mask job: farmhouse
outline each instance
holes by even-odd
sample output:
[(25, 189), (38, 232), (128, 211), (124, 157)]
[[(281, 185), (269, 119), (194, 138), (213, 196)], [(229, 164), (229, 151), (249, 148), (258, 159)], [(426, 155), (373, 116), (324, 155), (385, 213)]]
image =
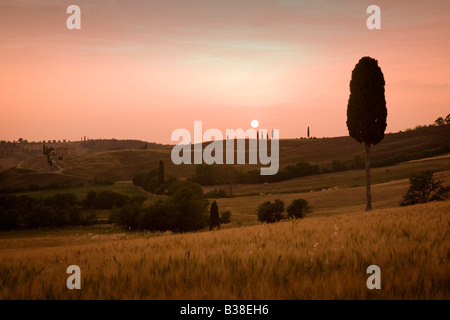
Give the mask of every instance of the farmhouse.
[(56, 147), (54, 151), (53, 150), (51, 154), (54, 158), (55, 157), (60, 160), (64, 159), (62, 158), (71, 155), (71, 150), (69, 147), (65, 146), (60, 146), (62, 147)]

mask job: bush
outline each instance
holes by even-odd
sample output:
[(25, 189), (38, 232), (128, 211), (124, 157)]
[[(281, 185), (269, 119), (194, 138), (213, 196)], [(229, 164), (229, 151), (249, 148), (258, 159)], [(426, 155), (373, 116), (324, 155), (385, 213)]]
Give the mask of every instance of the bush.
[(282, 220), (284, 217), (283, 212), (285, 211), (284, 202), (279, 199), (275, 199), (274, 203), (267, 201), (261, 204), (257, 207), (258, 221), (270, 223), (273, 223)]
[(227, 210), (221, 212), (220, 220), (220, 224), (226, 224), (231, 222), (231, 218), (232, 214), (231, 211)]
[(303, 199), (295, 199), (297, 200), (293, 200), (291, 204), (286, 208), (288, 218), (294, 218), (298, 219), (304, 217), (306, 213), (308, 213), (312, 212), (311, 207), (309, 206), (307, 201)]
[(447, 199), (450, 191), (450, 186), (444, 187), (441, 180), (435, 181), (433, 178), (433, 173), (430, 171), (426, 171), (418, 175), (413, 175), (410, 179), (410, 186), (406, 193), (400, 202), (400, 206), (404, 206), (418, 204), (433, 201), (438, 201)]

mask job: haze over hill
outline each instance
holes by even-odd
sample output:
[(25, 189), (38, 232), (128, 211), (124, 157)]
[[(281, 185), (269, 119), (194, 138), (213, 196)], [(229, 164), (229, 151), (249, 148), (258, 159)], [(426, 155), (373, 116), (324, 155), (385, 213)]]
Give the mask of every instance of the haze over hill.
[[(47, 144), (54, 147), (65, 145), (70, 147), (71, 155), (55, 161), (55, 166), (50, 166), (45, 163), (41, 143), (28, 143), (4, 145), (0, 148), (0, 187), (22, 187), (32, 185), (45, 185), (53, 183), (82, 184), (88, 184), (95, 180), (105, 180), (112, 181), (131, 180), (133, 176), (140, 172), (156, 168), (161, 159), (165, 162), (167, 174), (183, 178), (190, 177), (195, 171), (195, 165), (174, 165), (171, 160), (170, 155), (173, 146), (146, 142), (137, 140), (95, 140)], [(429, 126), (392, 134), (387, 134), (382, 142), (374, 147), (372, 155), (373, 166), (380, 166), (442, 154), (450, 151), (450, 125), (445, 126)], [(347, 164), (357, 156), (364, 157), (364, 148), (350, 137), (336, 137), (337, 138), (303, 139), (280, 140), (280, 168), (299, 162), (307, 162), (325, 167), (329, 167), (334, 159)], [(260, 165), (239, 165), (243, 170), (260, 167)]]

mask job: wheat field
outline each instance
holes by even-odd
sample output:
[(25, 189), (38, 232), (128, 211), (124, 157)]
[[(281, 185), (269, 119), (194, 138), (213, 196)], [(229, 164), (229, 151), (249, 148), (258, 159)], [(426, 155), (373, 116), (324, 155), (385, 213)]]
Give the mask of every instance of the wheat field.
[[(0, 248), (0, 299), (290, 299), (450, 299), (450, 201), (408, 207), (376, 210), (369, 213), (362, 212), (325, 217), (321, 216), (292, 221), (180, 235), (120, 232), (111, 234), (63, 232), (55, 236), (37, 235), (18, 237), (2, 236)], [(66, 268), (73, 263), (81, 268), (81, 290), (69, 290), (66, 286), (67, 277)], [(369, 290), (366, 286), (368, 265), (378, 265), (381, 270), (381, 290)]]

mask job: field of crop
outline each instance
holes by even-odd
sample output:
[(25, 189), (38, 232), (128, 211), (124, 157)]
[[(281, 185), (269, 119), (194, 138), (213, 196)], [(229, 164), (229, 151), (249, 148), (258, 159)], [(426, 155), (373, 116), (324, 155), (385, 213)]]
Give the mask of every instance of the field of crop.
[[(30, 232), (0, 234), (0, 299), (386, 299), (450, 299), (450, 201), (407, 207), (375, 210), (371, 213), (357, 212), (326, 217), (314, 216), (301, 220), (180, 235), (112, 232), (108, 230), (70, 229), (46, 233)], [(66, 268), (73, 263), (81, 268), (81, 290), (67, 290), (66, 285)], [(368, 265), (378, 265), (381, 269), (381, 290), (369, 290), (366, 286)]]

